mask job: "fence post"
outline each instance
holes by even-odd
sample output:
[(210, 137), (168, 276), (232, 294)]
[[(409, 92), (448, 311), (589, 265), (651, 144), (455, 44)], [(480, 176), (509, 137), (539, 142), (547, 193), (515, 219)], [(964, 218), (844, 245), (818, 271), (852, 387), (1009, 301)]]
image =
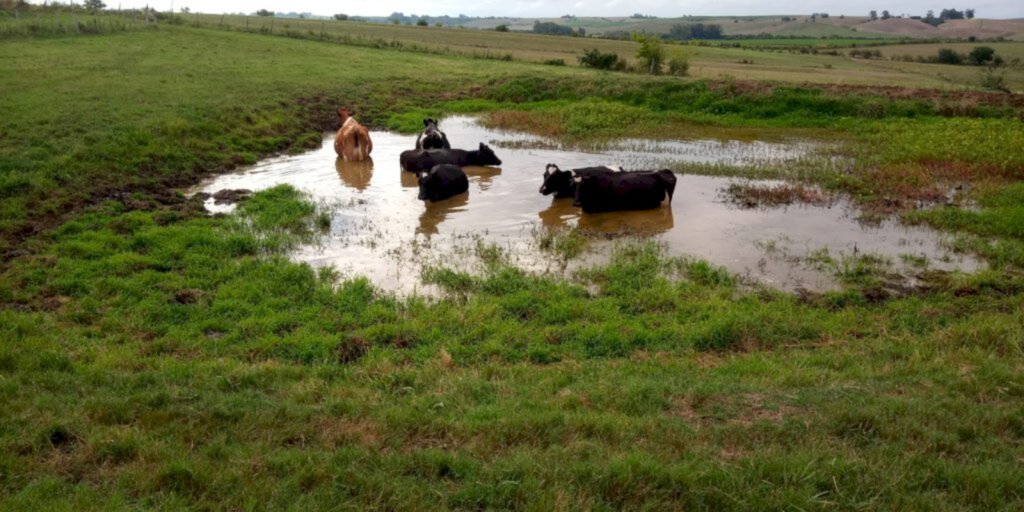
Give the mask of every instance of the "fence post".
[(271, 22), (270, 29), (270, 33), (273, 34), (274, 21), (274, 17), (272, 15), (271, 17)]
[(322, 21), (321, 31), (320, 35), (320, 39), (323, 40), (324, 39), (325, 31), (325, 21)]
[(220, 20), (219, 27), (219, 28), (223, 28), (224, 14), (222, 14), (222, 16)]
[(245, 18), (246, 22), (246, 31), (250, 30), (249, 29), (249, 17), (247, 14)]

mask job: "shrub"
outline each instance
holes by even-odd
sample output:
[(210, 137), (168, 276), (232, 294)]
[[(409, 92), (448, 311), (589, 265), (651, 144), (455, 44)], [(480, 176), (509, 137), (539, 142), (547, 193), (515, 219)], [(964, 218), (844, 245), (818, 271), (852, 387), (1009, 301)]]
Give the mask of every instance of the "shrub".
[(509, 28), (508, 25), (504, 24), (499, 24), (501, 25), (496, 26), (494, 30), (500, 32), (509, 32)]
[(566, 64), (564, 60), (562, 59), (551, 59), (543, 61), (543, 64), (547, 65), (558, 66), (565, 66)]
[(582, 66), (598, 69), (614, 69), (620, 61), (619, 56), (614, 53), (603, 53), (597, 48), (584, 50), (583, 56), (579, 57), (579, 61)]
[(995, 51), (993, 48), (985, 46), (975, 47), (967, 56), (967, 61), (973, 65), (982, 65), (993, 61), (995, 56)]
[(938, 52), (936, 60), (938, 63), (947, 64), (958, 65), (962, 63), (964, 59), (963, 55), (960, 54), (949, 48), (941, 48)]
[(665, 50), (660, 39), (656, 35), (633, 34), (632, 39), (640, 44), (635, 56), (640, 62), (643, 69), (651, 74), (660, 74), (663, 63), (665, 59)]
[(686, 76), (688, 73), (689, 64), (687, 58), (677, 56), (671, 58), (668, 63), (668, 70), (669, 74), (677, 76)]

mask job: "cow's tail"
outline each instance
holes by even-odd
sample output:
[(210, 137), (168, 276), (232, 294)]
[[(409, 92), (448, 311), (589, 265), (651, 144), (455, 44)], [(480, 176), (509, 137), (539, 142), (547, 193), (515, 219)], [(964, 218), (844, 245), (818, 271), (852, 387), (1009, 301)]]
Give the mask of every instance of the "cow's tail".
[(674, 172), (666, 169), (659, 172), (662, 178), (665, 183), (669, 199), (669, 203), (671, 203), (676, 185), (677, 183), (677, 179)]

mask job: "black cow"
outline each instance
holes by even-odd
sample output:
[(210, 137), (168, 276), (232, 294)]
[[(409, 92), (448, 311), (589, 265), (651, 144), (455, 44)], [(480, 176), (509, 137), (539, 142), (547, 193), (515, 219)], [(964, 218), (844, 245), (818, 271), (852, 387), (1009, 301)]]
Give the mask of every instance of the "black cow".
[(545, 170), (543, 183), (539, 190), (541, 194), (546, 195), (555, 194), (555, 198), (573, 197), (576, 189), (574, 178), (577, 176), (589, 176), (612, 172), (621, 172), (622, 168), (610, 166), (580, 168), (564, 171), (560, 170), (556, 164), (548, 164)]
[(677, 179), (674, 173), (668, 169), (648, 172), (606, 173), (590, 176), (583, 176), (573, 179), (577, 182), (574, 200), (574, 205), (582, 208), (585, 213), (591, 213), (621, 210), (638, 210), (658, 208), (666, 196), (671, 201)]
[(451, 164), (461, 166), (482, 166), (501, 165), (501, 161), (487, 145), (481, 143), (478, 150), (470, 151), (455, 149), (444, 149), (432, 150), (424, 149), (403, 151), (400, 156), (400, 163), (403, 170), (411, 172), (419, 172), (432, 169), (435, 165), (444, 164)]
[(434, 119), (428, 118), (423, 120), (425, 129), (417, 138), (416, 145), (416, 149), (452, 149), (445, 133), (439, 130), (438, 125), (439, 122)]
[(459, 166), (448, 164), (435, 165), (431, 170), (418, 173), (419, 191), (418, 200), (439, 201), (468, 191), (468, 177)]

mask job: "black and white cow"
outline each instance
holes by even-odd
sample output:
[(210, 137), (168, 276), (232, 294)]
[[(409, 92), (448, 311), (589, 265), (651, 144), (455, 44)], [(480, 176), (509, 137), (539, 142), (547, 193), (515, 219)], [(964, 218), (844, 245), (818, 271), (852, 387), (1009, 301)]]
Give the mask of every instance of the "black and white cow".
[(418, 199), (428, 201), (440, 201), (462, 193), (468, 191), (468, 177), (459, 166), (448, 164), (435, 165), (430, 171), (422, 171), (418, 173), (419, 192)]
[(416, 145), (416, 149), (452, 149), (445, 133), (440, 130), (438, 126), (439, 122), (434, 119), (428, 118), (423, 120), (424, 126), (424, 130), (417, 138)]
[(670, 203), (677, 180), (674, 173), (668, 169), (648, 172), (605, 173), (589, 176), (582, 176), (575, 178), (576, 184), (574, 199), (574, 205), (582, 208), (585, 213), (591, 213), (622, 210), (638, 210), (658, 208), (667, 195)]
[(539, 190), (541, 194), (546, 195), (555, 194), (555, 198), (564, 198), (574, 196), (575, 190), (575, 183), (574, 178), (578, 176), (589, 176), (612, 172), (622, 172), (621, 167), (613, 166), (590, 167), (574, 169), (564, 171), (554, 164), (548, 164), (545, 169), (543, 181), (542, 185)]
[(501, 161), (487, 145), (481, 143), (478, 150), (469, 151), (458, 149), (438, 149), (434, 150), (426, 149), (410, 150), (402, 152), (400, 156), (400, 164), (403, 171), (418, 172), (432, 169), (435, 165), (448, 164), (463, 166), (488, 166), (501, 165)]

